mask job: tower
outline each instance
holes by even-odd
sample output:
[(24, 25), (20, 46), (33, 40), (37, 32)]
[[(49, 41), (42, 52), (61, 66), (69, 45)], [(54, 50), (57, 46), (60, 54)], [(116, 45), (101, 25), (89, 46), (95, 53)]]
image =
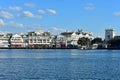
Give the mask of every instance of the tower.
[(115, 30), (113, 29), (106, 29), (105, 32), (105, 41), (109, 41), (110, 39), (114, 38), (115, 34)]

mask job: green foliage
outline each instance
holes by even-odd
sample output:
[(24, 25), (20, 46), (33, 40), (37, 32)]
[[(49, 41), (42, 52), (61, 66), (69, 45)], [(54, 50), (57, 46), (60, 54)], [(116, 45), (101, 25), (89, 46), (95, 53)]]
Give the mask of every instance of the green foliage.
[(94, 39), (93, 39), (91, 43), (93, 44), (98, 43), (102, 43), (102, 41), (103, 43), (102, 38), (96, 38)]
[(120, 39), (116, 38), (111, 39), (109, 42), (108, 40), (109, 45), (110, 43), (112, 47), (115, 47), (120, 46)]
[(90, 39), (83, 37), (84, 38), (79, 38), (77, 43), (82, 46), (86, 46), (90, 44)]

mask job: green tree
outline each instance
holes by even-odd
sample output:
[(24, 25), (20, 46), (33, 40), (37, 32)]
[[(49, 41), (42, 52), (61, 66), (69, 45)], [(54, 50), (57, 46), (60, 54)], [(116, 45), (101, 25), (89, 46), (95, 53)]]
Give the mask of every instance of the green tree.
[(93, 44), (98, 43), (102, 43), (102, 41), (103, 43), (102, 38), (97, 38), (99, 37), (95, 38), (90, 42)]
[(120, 47), (120, 39), (118, 38), (114, 38), (109, 41), (108, 42), (110, 45), (110, 47)]
[(79, 38), (77, 43), (82, 46), (86, 46), (90, 45), (90, 39), (83, 37), (81, 38)]

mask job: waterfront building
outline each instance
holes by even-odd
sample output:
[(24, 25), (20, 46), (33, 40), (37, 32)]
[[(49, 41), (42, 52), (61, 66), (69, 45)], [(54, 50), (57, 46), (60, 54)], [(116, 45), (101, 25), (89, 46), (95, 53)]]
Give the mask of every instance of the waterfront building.
[(79, 30), (76, 32), (63, 32), (59, 35), (51, 35), (50, 32), (44, 32), (39, 30), (39, 31), (28, 32), (28, 33), (26, 36), (24, 33), (18, 34), (12, 34), (14, 35), (10, 34), (12, 35), (8, 34), (5, 34), (1, 33), (0, 36), (0, 47), (6, 48), (4, 47), (10, 48), (8, 47), (13, 48), (57, 48), (55, 47), (60, 48), (75, 48), (76, 46), (76, 49), (78, 45), (77, 41), (78, 43), (79, 38), (83, 38), (84, 37), (89, 39), (92, 40), (92, 34), (90, 33), (85, 32), (81, 30)]
[(26, 47), (23, 39), (22, 36), (19, 35), (19, 34), (16, 34), (12, 35), (12, 36), (10, 40), (11, 48), (21, 48)]
[(29, 32), (28, 35), (28, 42), (29, 48), (49, 48), (51, 45), (51, 39), (50, 32), (37, 31), (35, 32)]
[(71, 35), (74, 33), (72, 32), (63, 32), (59, 35), (61, 35), (63, 36), (67, 38), (65, 39), (69, 41), (72, 40)]
[(66, 46), (66, 37), (62, 35), (57, 35), (56, 39), (56, 43), (55, 43), (57, 48), (65, 48)]
[(82, 37), (87, 38), (91, 40), (92, 40), (93, 36), (93, 35), (94, 34), (85, 32), (82, 30), (78, 30), (78, 31), (73, 33), (71, 36), (72, 40), (71, 44), (77, 46), (79, 44), (77, 43), (79, 38), (84, 38)]
[(51, 35), (51, 46), (52, 48), (56, 48), (56, 43), (57, 35)]
[(22, 37), (25, 47), (28, 48), (28, 35), (27, 35), (23, 33), (21, 33), (20, 36)]
[(13, 35), (10, 33), (0, 33), (0, 48), (9, 48), (10, 44), (10, 37)]
[(68, 48), (72, 48), (73, 47), (71, 43), (72, 41), (72, 37), (70, 36), (74, 33), (72, 32), (71, 32), (65, 31), (67, 32), (62, 32), (60, 35), (64, 36), (66, 39), (66, 47)]
[(108, 41), (112, 39), (113, 37), (114, 39), (115, 34), (115, 30), (113, 29), (106, 29), (105, 32), (105, 41)]

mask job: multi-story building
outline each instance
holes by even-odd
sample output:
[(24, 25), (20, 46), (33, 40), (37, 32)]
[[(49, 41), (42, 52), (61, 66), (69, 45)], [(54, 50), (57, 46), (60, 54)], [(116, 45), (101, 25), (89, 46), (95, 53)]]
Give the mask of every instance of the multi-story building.
[(56, 35), (56, 39), (55, 43), (57, 48), (65, 48), (66, 46), (66, 37), (62, 35), (58, 35), (57, 37)]
[(67, 32), (63, 32), (60, 34), (66, 38), (66, 47), (68, 48), (72, 48), (73, 47), (71, 43), (72, 41), (72, 37), (70, 36), (74, 33), (72, 32), (71, 32), (65, 31)]
[(78, 43), (77, 43), (79, 38), (84, 38), (82, 37), (87, 38), (91, 40), (92, 40), (93, 36), (93, 35), (94, 34), (85, 32), (82, 30), (78, 30), (78, 32), (74, 32), (71, 36), (72, 40), (71, 44), (74, 45), (78, 45)]
[(19, 34), (16, 34), (12, 35), (12, 36), (10, 40), (11, 46), (11, 48), (21, 48), (26, 47), (23, 39), (22, 36), (18, 35)]
[(0, 33), (0, 48), (9, 48), (10, 44), (10, 37), (13, 35), (10, 33)]
[(29, 32), (28, 35), (28, 42), (29, 48), (49, 48), (51, 45), (51, 39), (50, 32), (47, 32), (38, 31), (34, 32)]
[(23, 33), (21, 33), (20, 36), (22, 37), (25, 47), (28, 48), (28, 35), (27, 35)]
[(105, 41), (108, 41), (112, 39), (113, 37), (114, 39), (115, 34), (115, 30), (113, 29), (106, 29), (105, 32)]
[(71, 39), (72, 41), (71, 34), (72, 36), (73, 32), (63, 32), (59, 35), (62, 35), (67, 38), (65, 39), (70, 41)]

